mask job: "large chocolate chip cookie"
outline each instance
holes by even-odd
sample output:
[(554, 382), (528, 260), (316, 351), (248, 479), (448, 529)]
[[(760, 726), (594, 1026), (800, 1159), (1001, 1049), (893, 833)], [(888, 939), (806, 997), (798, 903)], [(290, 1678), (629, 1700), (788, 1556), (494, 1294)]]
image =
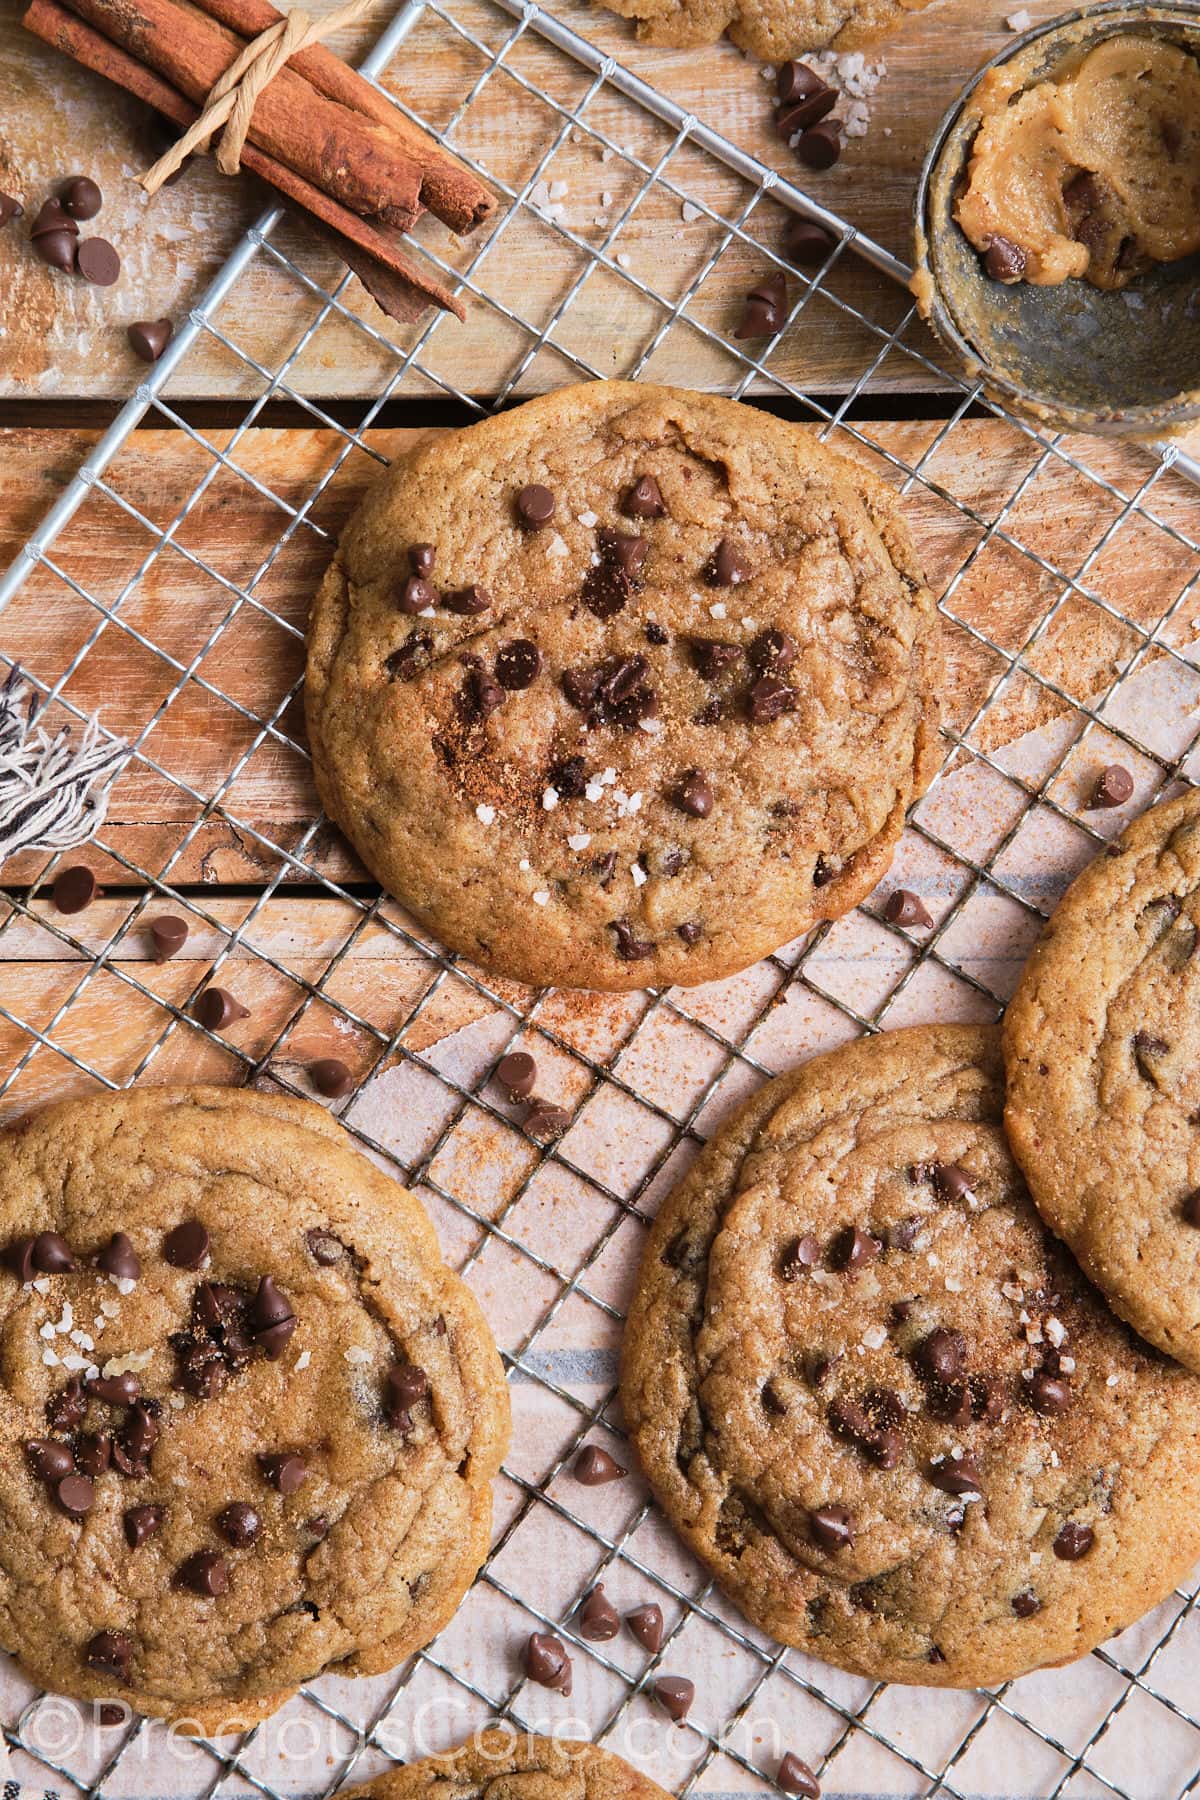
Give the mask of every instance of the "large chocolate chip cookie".
[(612, 1752), (587, 1742), (494, 1731), (483, 1731), (452, 1753), (425, 1758), (388, 1772), (366, 1785), (338, 1797), (342, 1800), (473, 1800), (512, 1800), (518, 1793), (522, 1800), (668, 1800), (664, 1791)]
[(713, 42), (726, 30), (738, 46), (768, 60), (779, 60), (829, 46), (841, 52), (864, 48), (895, 32), (910, 15), (924, 10), (933, 0), (603, 0), (613, 10), (636, 21), (638, 36), (647, 42), (680, 48)]

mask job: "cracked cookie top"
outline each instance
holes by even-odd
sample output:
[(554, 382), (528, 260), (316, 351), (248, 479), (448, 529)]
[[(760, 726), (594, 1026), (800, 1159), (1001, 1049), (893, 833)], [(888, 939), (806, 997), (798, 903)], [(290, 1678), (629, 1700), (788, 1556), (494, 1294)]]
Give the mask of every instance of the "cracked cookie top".
[(1138, 1340), (1109, 1311), (1035, 1213), (1001, 1131), (1003, 1081), (998, 1030), (958, 1026), (913, 1028), (858, 1042), (771, 1082), (723, 1128), (664, 1206), (652, 1231), (627, 1332), (621, 1394), (644, 1469), (668, 1515), (751, 1620), (778, 1639), (873, 1678), (955, 1686), (986, 1685), (1078, 1656), (1158, 1601), (1200, 1553), (1200, 1475), (1190, 1448), (1200, 1419), (1200, 1385)]
[(242, 1090), (154, 1088), (62, 1104), (0, 1135), (0, 1496), (0, 1640), (45, 1687), (81, 1698), (120, 1697), (141, 1713), (191, 1719), (210, 1732), (268, 1713), (301, 1682), (332, 1668), (349, 1675), (387, 1669), (429, 1640), (451, 1614), (486, 1552), (493, 1478), (508, 1434), (507, 1396), (496, 1351), (472, 1295), (442, 1263), (432, 1228), (416, 1200), (352, 1150), (342, 1130), (311, 1104)]
[(676, 48), (715, 42), (725, 30), (742, 49), (770, 60), (779, 60), (828, 46), (840, 52), (864, 48), (895, 32), (911, 14), (922, 12), (933, 0), (603, 0), (611, 9), (636, 22), (639, 39)]
[(522, 1800), (667, 1800), (663, 1790), (615, 1754), (589, 1742), (518, 1734), (507, 1730), (478, 1731), (470, 1741), (452, 1752), (415, 1761), (386, 1773), (365, 1786), (348, 1792), (342, 1800), (438, 1800), (442, 1796), (456, 1800), (511, 1800), (518, 1793)]
[(699, 982), (730, 974), (859, 901), (885, 870), (908, 806), (929, 784), (936, 754), (936, 612), (890, 489), (798, 428), (731, 401), (637, 384), (588, 382), (422, 445), (380, 479), (350, 523), (313, 608), (306, 693), (315, 771), (322, 799), (374, 874), (448, 945), (493, 971), (532, 983), (611, 989)]
[(1115, 1309), (1152, 1343), (1200, 1373), (1200, 896), (1200, 794), (1194, 790), (1150, 810), (1128, 827), (1073, 883), (1033, 951), (1006, 1016), (1004, 1044), (1008, 1084), (1007, 1128), (1036, 1204), (1052, 1229), (1065, 1239)]

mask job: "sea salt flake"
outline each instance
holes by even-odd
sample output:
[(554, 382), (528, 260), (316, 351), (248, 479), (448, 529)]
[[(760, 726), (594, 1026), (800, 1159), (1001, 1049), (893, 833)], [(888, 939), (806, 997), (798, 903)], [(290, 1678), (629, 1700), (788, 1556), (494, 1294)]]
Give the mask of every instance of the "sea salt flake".
[(594, 512), (588, 510), (577, 515), (578, 522), (589, 529), (594, 528), (598, 521), (597, 516)]
[(26, 1285), (31, 1286), (33, 1290), (41, 1294), (47, 1293), (50, 1287), (50, 1283), (48, 1277), (41, 1277)]
[(169, 1404), (173, 1410), (180, 1411), (186, 1406), (186, 1398), (181, 1394), (172, 1394), (169, 1398)]
[(477, 819), (485, 826), (489, 826), (494, 823), (496, 816), (495, 808), (482, 802), (475, 809)]
[(107, 1378), (129, 1372), (142, 1372), (149, 1366), (153, 1358), (153, 1353), (150, 1349), (138, 1352), (132, 1352), (109, 1359), (103, 1367), (103, 1374)]
[(645, 884), (647, 877), (646, 872), (639, 863), (634, 863), (630, 868), (630, 872), (635, 886), (639, 887)]
[(1111, 1388), (1118, 1385), (1119, 1377), (1114, 1373), (1107, 1375), (1106, 1382), (1106, 1386)]
[(311, 1351), (306, 1349), (300, 1355), (296, 1360), (295, 1367), (295, 1372), (301, 1372), (310, 1366), (312, 1358)]
[(564, 180), (555, 180), (550, 183), (548, 191), (549, 197), (553, 202), (562, 199), (569, 193), (569, 184)]
[(630, 265), (630, 258), (626, 253), (621, 252), (616, 255), (615, 260), (618, 266), (623, 269), (627, 269)]
[(1031, 28), (1033, 21), (1031, 13), (1025, 9), (1020, 9), (1006, 16), (1005, 23), (1008, 29), (1015, 33), (1023, 33)]
[(538, 890), (533, 893), (532, 898), (533, 902), (538, 906), (543, 907), (547, 905), (551, 896), (547, 890)]
[(604, 190), (601, 195), (601, 205), (607, 209), (612, 206), (614, 197), (611, 191)]
[(684, 201), (681, 206), (681, 217), (685, 223), (692, 223), (703, 216), (702, 209), (690, 201)]
[(611, 767), (606, 767), (599, 777), (600, 782), (605, 786), (613, 786), (617, 780), (617, 771)]
[(39, 1334), (42, 1339), (52, 1339), (56, 1334), (57, 1327), (52, 1323), (47, 1320), (39, 1329)]
[(576, 833), (568, 836), (567, 842), (570, 849), (577, 852), (585, 850), (591, 843), (591, 835), (587, 833)]
[(603, 797), (604, 791), (603, 787), (597, 782), (589, 782), (585, 788), (585, 798), (590, 802), (594, 803), (598, 801)]
[(870, 1349), (879, 1349), (887, 1342), (887, 1332), (884, 1326), (877, 1324), (868, 1328), (863, 1334), (862, 1341), (863, 1345)]
[(663, 729), (663, 721), (653, 718), (646, 718), (639, 721), (639, 728), (648, 735), (659, 735)]
[(359, 1365), (369, 1363), (371, 1359), (371, 1353), (362, 1346), (350, 1346), (343, 1352), (344, 1360), (349, 1363)]
[(560, 535), (556, 533), (547, 546), (547, 554), (560, 558), (569, 554), (568, 547)]
[(59, 1359), (56, 1353), (52, 1350), (48, 1348), (43, 1351), (42, 1360), (44, 1365), (49, 1366), (58, 1366)]
[(519, 870), (522, 872), (529, 872), (531, 868), (530, 861), (526, 858), (522, 858), (519, 863)]
[(1066, 1329), (1058, 1318), (1051, 1315), (1045, 1322), (1045, 1334), (1050, 1343), (1056, 1348), (1060, 1347), (1066, 1341), (1067, 1333)]
[(555, 810), (559, 803), (559, 793), (553, 786), (547, 786), (542, 796), (542, 809), (548, 812)]
[(727, 614), (727, 609), (725, 603), (721, 602), (717, 602), (710, 605), (709, 612), (712, 618), (720, 620), (725, 618)]

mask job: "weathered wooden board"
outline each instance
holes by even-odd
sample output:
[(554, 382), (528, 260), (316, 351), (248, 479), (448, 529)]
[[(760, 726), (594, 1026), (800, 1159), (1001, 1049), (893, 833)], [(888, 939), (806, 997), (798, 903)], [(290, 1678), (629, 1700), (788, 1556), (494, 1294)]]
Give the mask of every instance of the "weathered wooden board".
[[(204, 162), (149, 204), (133, 178), (157, 153), (145, 110), (29, 38), (19, 27), (20, 0), (0, 0), (0, 186), (36, 202), (63, 176), (84, 169), (100, 180), (109, 202), (99, 224), (126, 259), (121, 283), (101, 292), (36, 262), (19, 224), (0, 235), (0, 397), (124, 396), (141, 372), (125, 344), (124, 325), (135, 318), (184, 317), (259, 206), (264, 194), (245, 178), (228, 182)], [(966, 76), (1006, 41), (1005, 0), (943, 0), (883, 49), (889, 74), (875, 97), (869, 135), (851, 142), (837, 169), (806, 177), (814, 194), (899, 254), (906, 254), (914, 179), (933, 127)], [(631, 200), (637, 207), (610, 249), (628, 260), (628, 271), (591, 275), (556, 341), (603, 374), (629, 368), (663, 323), (663, 308), (639, 295), (624, 275), (650, 282), (672, 302), (685, 291), (721, 239), (707, 219), (683, 222), (679, 201), (660, 189), (638, 201), (642, 178), (619, 154), (602, 164), (593, 143), (566, 143), (548, 174), (567, 183), (564, 221), (595, 246)], [(793, 178), (805, 174), (771, 129), (770, 91), (756, 64), (725, 43), (705, 51), (665, 52), (638, 47), (625, 24), (586, 0), (555, 0), (553, 10), (709, 123)], [(558, 117), (520, 87), (519, 78), (534, 80), (565, 105), (581, 100), (590, 78), (527, 33), (471, 107), (453, 141), (514, 187), (524, 183), (561, 125)], [(177, 394), (229, 397), (258, 393), (262, 382), (245, 356), (273, 370), (318, 311), (313, 297), (262, 253), (221, 312), (220, 328), (243, 356), (210, 337), (190, 356), (174, 387)], [(498, 233), (478, 274), (479, 285), (541, 328), (583, 266), (584, 258), (542, 223), (523, 214)], [(413, 32), (387, 78), (434, 126), (444, 126), (486, 65), (481, 53), (430, 15)], [(493, 393), (509, 380), (531, 345), (530, 336), (476, 301), (466, 327), (442, 319), (427, 350), (427, 364), (464, 392)], [(813, 389), (846, 389), (877, 354), (880, 341), (824, 299), (810, 307), (777, 355), (781, 374)], [(292, 386), (311, 395), (372, 396), (394, 375), (395, 356), (349, 323), (333, 316), (290, 371)], [(731, 359), (685, 325), (672, 327), (647, 372), (661, 378), (728, 387), (740, 373)], [(752, 248), (734, 245), (688, 312), (706, 325), (729, 331), (757, 262)], [(589, 104), (587, 116), (618, 144), (655, 163), (670, 146), (670, 134), (606, 89)], [(685, 191), (731, 217), (745, 199), (741, 184), (689, 147), (673, 157), (665, 173)], [(902, 315), (903, 296), (873, 271), (856, 265), (834, 284), (841, 297), (889, 327)], [(276, 242), (306, 273), (328, 282), (337, 266), (299, 224), (287, 224)], [(453, 10), (494, 50), (511, 25), (487, 0), (453, 0)], [(933, 378), (917, 362), (893, 353), (873, 377), (879, 390), (928, 388)], [(558, 384), (571, 367), (553, 349), (542, 349), (519, 383), (523, 390)], [(396, 345), (412, 337), (383, 319), (353, 282), (346, 303)], [(418, 234), (457, 267), (470, 252), (428, 219)], [(748, 222), (750, 234), (776, 244), (784, 221), (779, 207), (763, 205)], [(367, 24), (338, 42), (351, 57), (392, 11), (392, 0), (382, 0)], [(1039, 19), (1060, 11), (1059, 0), (1032, 0), (1026, 10)], [(413, 375), (406, 391), (431, 391)], [(919, 326), (912, 342), (931, 348)]]

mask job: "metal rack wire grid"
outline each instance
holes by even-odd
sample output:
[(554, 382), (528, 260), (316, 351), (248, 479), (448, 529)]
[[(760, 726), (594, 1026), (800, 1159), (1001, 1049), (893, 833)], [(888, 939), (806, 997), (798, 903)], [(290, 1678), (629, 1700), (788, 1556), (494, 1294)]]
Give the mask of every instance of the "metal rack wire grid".
[[(499, 190), (506, 207), (480, 243), (427, 233), (422, 251), (471, 302), (466, 328), (438, 316), (404, 334), (384, 331), (274, 210), (263, 215), (0, 585), (5, 657), (23, 664), (49, 727), (101, 713), (131, 746), (91, 856), (106, 891), (83, 915), (58, 915), (46, 898), (59, 858), (12, 864), (0, 919), (0, 1102), (7, 1117), (52, 1096), (168, 1079), (247, 1080), (308, 1095), (307, 1062), (334, 1049), (359, 1075), (337, 1112), (358, 1143), (418, 1190), (491, 1318), (509, 1367), (517, 1430), (498, 1495), (495, 1550), (451, 1627), (421, 1655), (383, 1679), (315, 1683), (270, 1722), (234, 1738), (173, 1745), (167, 1780), (163, 1732), (134, 1718), (110, 1727), (6, 1674), (0, 1686), (15, 1783), (89, 1795), (326, 1793), (409, 1755), (457, 1741), (485, 1719), (578, 1732), (623, 1750), (673, 1791), (715, 1796), (762, 1790), (790, 1747), (817, 1769), (826, 1795), (1188, 1795), (1200, 1787), (1200, 1730), (1190, 1678), (1198, 1631), (1191, 1586), (1079, 1665), (978, 1694), (886, 1689), (777, 1647), (745, 1623), (671, 1536), (636, 1480), (583, 1490), (568, 1472), (585, 1440), (623, 1454), (613, 1391), (622, 1312), (655, 1202), (734, 1103), (780, 1068), (857, 1033), (938, 1016), (994, 1020), (1064, 879), (1129, 817), (1192, 773), (1200, 691), (1193, 647), (1200, 581), (1194, 465), (1187, 457), (1040, 434), (1000, 414), (970, 416), (979, 392), (950, 384), (903, 291), (904, 265), (547, 14), (518, 0), (411, 0), (376, 44), (364, 71), (382, 82), (401, 49), (432, 33), (448, 74), (441, 116), (422, 116)], [(798, 405), (814, 430), (879, 468), (906, 496), (943, 612), (950, 664), (943, 772), (910, 823), (889, 882), (918, 890), (935, 918), (929, 931), (888, 925), (879, 892), (859, 911), (715, 988), (604, 998), (516, 989), (447, 956), (355, 870), (313, 797), (297, 713), (306, 604), (343, 516), (398, 436), (371, 429), (389, 397), (441, 395), (478, 414), (532, 388), (603, 374), (688, 380)], [(236, 427), (211, 434), (186, 421), (166, 394), (199, 346), (219, 346), (259, 387)], [(349, 424), (304, 393), (303, 369), (347, 332), (363, 336), (380, 362), (378, 393)], [(223, 303), (253, 263), (276, 269), (289, 342), (272, 368), (255, 361), (223, 324)], [(835, 316), (862, 344), (852, 390), (828, 401), (781, 368), (780, 342)], [(529, 1141), (488, 1072), (516, 1043), (535, 1049), (544, 1087), (574, 1121), (552, 1146)], [(598, 1579), (621, 1610), (655, 1599), (668, 1621), (662, 1652), (580, 1638), (576, 1606)], [(782, 338), (750, 347), (728, 335), (747, 269), (784, 268), (791, 306)], [(897, 373), (952, 392), (945, 419), (872, 425), (865, 402)], [(519, 1652), (530, 1629), (554, 1629), (576, 1660), (570, 1701), (522, 1681)], [(818, 218), (834, 235), (823, 266), (798, 272), (779, 256), (784, 208)], [(190, 1011), (195, 993), (220, 970), (252, 1012), (228, 1037), (203, 1031)], [(567, 162), (604, 171), (600, 210), (572, 224), (553, 184)], [(696, 1676), (698, 1701), (685, 1728), (667, 1727), (646, 1692), (662, 1671)], [(146, 953), (144, 925), (166, 901), (192, 928), (186, 956), (159, 966)], [(636, 260), (621, 247), (642, 219), (690, 222), (676, 255)], [(1118, 759), (1135, 773), (1135, 799), (1112, 813), (1087, 810), (1097, 768)], [(485, 405), (454, 378), (472, 332), (500, 370)], [(255, 422), (280, 397), (303, 407), (313, 429), (281, 446)], [(487, 135), (489, 106), (522, 128)], [(174, 429), (131, 439), (146, 419)]]

